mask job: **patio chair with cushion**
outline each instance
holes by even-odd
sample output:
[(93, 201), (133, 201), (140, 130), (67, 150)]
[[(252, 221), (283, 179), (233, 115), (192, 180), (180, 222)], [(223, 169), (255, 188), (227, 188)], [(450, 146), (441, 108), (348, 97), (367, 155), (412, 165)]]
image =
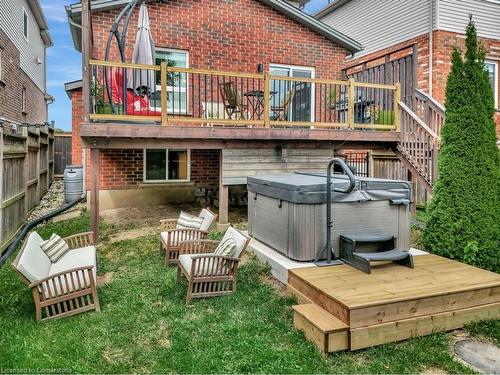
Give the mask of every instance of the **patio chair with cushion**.
[(233, 227), (229, 227), (224, 236), (220, 242), (205, 239), (201, 240), (186, 241), (181, 243), (179, 251), (179, 259), (177, 275), (177, 283), (180, 279), (181, 275), (185, 276), (188, 282), (188, 286), (186, 298), (186, 304), (190, 304), (193, 298), (200, 298), (217, 296), (229, 294), (236, 291), (236, 278), (237, 270), (241, 255), (248, 245), (250, 238)]
[(270, 111), (271, 109), (272, 115), (272, 119), (276, 121), (286, 121), (288, 116), (288, 109), (295, 95), (295, 89), (291, 88), (284, 96), (283, 98), (277, 106), (271, 106)]
[[(201, 211), (197, 217), (187, 214), (181, 212), (179, 219), (168, 219), (160, 220), (160, 228), (161, 232), (160, 237), (160, 253), (161, 255), (165, 254), (165, 265), (170, 264), (176, 264), (178, 261), (178, 255), (180, 243), (183, 241), (192, 240), (198, 240), (207, 238), (208, 232), (210, 228), (217, 218), (217, 214), (213, 213), (208, 207), (201, 210)], [(194, 219), (192, 223), (185, 223), (181, 222), (182, 216), (186, 216), (187, 221), (192, 218)], [(202, 219), (198, 221), (194, 218)]]
[(248, 105), (244, 104), (242, 97), (235, 83), (236, 82), (224, 82), (219, 84), (219, 88), (227, 115), (229, 119), (242, 119), (244, 120), (248, 118)]
[[(44, 241), (37, 232), (32, 232), (24, 243), (20, 251), (12, 264), (13, 268), (32, 291), (35, 305), (36, 321), (42, 321), (70, 316), (82, 312), (92, 310), (101, 311), (96, 287), (96, 249), (93, 245), (93, 233), (89, 232), (74, 235), (63, 239), (53, 235), (49, 241)], [(60, 245), (55, 253), (43, 248), (46, 243), (55, 239)]]

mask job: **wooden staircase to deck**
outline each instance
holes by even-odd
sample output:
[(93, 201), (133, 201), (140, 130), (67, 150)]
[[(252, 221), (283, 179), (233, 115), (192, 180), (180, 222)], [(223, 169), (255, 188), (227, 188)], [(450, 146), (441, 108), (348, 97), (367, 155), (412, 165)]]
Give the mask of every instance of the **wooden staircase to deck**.
[(432, 186), (437, 178), (437, 165), (440, 143), (440, 132), (444, 122), (445, 111), (443, 107), (431, 97), (416, 89), (414, 103), (410, 103), (413, 108), (401, 101), (398, 104), (400, 112), (400, 123), (401, 139), (397, 147), (394, 151), (405, 167), (409, 169), (417, 180), (423, 184), (428, 192), (432, 194)]
[(294, 306), (294, 326), (298, 329), (325, 354), (341, 350), (355, 350), (433, 333), (461, 328), (469, 322), (500, 317), (500, 275), (431, 254), (415, 256), (415, 269), (409, 269), (393, 263), (374, 266), (373, 273), (369, 275), (345, 265), (326, 267), (310, 267), (289, 270), (287, 291), (298, 298), (299, 305)]

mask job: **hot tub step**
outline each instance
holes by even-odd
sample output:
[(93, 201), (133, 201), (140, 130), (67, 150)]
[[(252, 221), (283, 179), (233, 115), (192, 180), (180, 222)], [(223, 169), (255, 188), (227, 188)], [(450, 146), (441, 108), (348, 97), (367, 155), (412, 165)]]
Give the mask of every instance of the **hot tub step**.
[(312, 303), (296, 305), (293, 308), (294, 311), (293, 320), (295, 328), (303, 331), (306, 337), (317, 346), (320, 351), (324, 354), (331, 352), (349, 349), (349, 326), (331, 314)]

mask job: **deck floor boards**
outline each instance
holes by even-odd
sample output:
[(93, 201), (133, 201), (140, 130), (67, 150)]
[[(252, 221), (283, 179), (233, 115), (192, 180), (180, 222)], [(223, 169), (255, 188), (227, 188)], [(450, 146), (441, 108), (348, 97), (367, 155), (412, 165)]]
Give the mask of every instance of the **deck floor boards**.
[(500, 287), (500, 275), (442, 257), (430, 254), (414, 257), (415, 268), (411, 269), (394, 263), (376, 265), (372, 267), (372, 274), (367, 274), (346, 265), (327, 267), (310, 267), (290, 270), (289, 272), (312, 287), (350, 309), (372, 306), (462, 292), (488, 288)]

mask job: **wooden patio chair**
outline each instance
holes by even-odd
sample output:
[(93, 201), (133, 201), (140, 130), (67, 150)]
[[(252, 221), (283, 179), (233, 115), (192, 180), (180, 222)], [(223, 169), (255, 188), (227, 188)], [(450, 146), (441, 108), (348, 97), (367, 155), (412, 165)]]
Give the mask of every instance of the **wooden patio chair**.
[(205, 239), (201, 240), (188, 241), (181, 243), (179, 254), (179, 260), (177, 274), (177, 282), (179, 282), (181, 275), (185, 276), (188, 282), (186, 300), (186, 304), (189, 305), (193, 298), (199, 298), (219, 296), (230, 294), (236, 291), (237, 270), (241, 255), (248, 245), (250, 238), (231, 226), (227, 230), (221, 242), (223, 242), (228, 236), (232, 236), (236, 243), (236, 253), (232, 256), (225, 256), (213, 254), (220, 242)]
[(32, 291), (35, 307), (36, 321), (43, 321), (62, 318), (91, 310), (100, 311), (100, 305), (97, 293), (96, 282), (96, 250), (93, 244), (93, 232), (82, 233), (64, 238), (68, 245), (70, 250), (53, 263), (39, 245), (44, 241), (36, 232), (31, 232), (11, 266)]
[(270, 109), (274, 115), (274, 120), (277, 121), (286, 121), (287, 119), (289, 105), (290, 105), (295, 95), (295, 89), (291, 88), (285, 95), (279, 105), (275, 106), (271, 106)]
[(182, 241), (206, 239), (210, 228), (214, 222), (216, 222), (218, 215), (214, 213), (208, 207), (206, 208), (202, 209), (198, 216), (204, 219), (202, 224), (199, 230), (195, 229), (185, 229), (177, 228), (177, 219), (166, 219), (160, 220), (160, 255), (165, 255), (165, 265), (170, 264), (176, 264), (178, 261), (179, 248)]
[(219, 88), (222, 98), (224, 105), (225, 110), (229, 119), (233, 119), (233, 115), (235, 119), (248, 119), (248, 105), (244, 104), (242, 97), (234, 81), (229, 82), (224, 82), (219, 84)]

